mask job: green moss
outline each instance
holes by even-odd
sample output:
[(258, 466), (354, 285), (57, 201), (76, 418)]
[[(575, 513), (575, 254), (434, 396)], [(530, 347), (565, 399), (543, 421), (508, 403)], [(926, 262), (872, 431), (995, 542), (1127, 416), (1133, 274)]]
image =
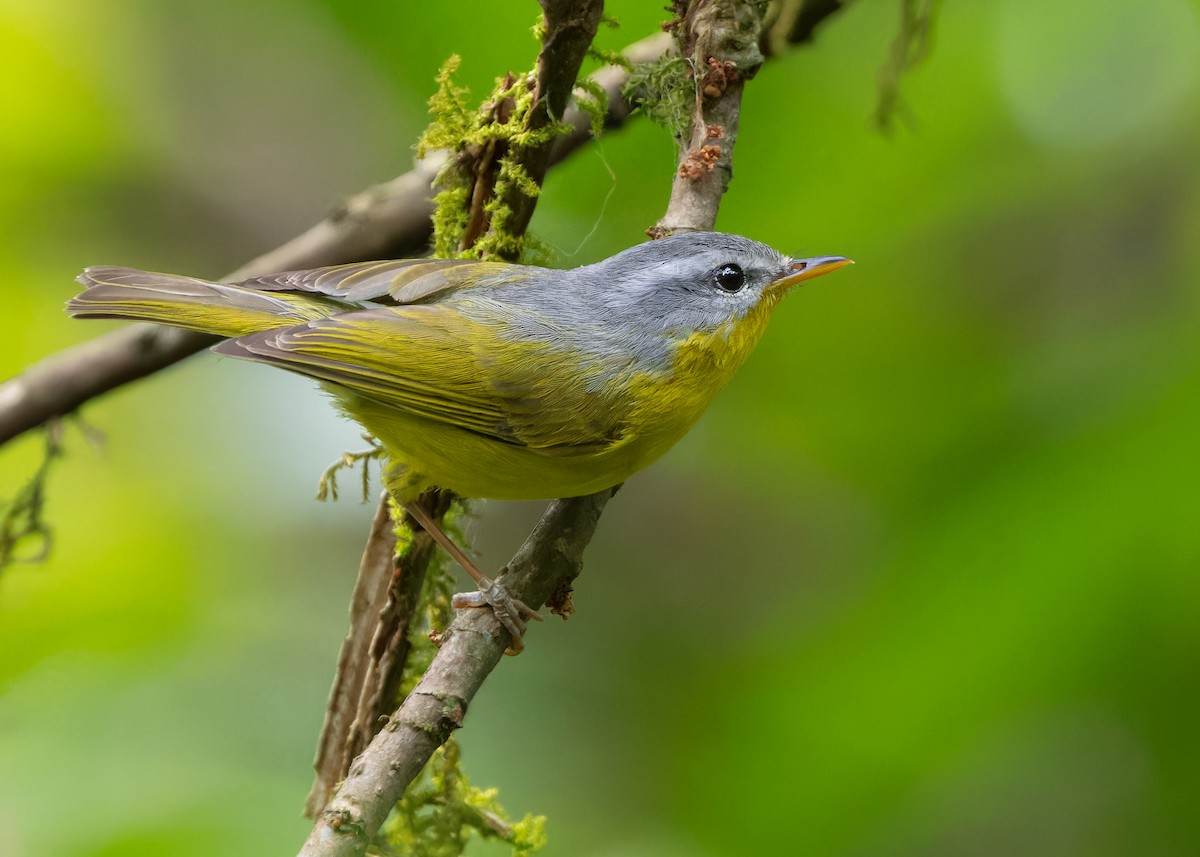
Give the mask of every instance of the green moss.
[(525, 235), (524, 249), (521, 259), (522, 264), (536, 265), (543, 267), (552, 267), (558, 262), (559, 254), (557, 248), (531, 233)]
[[(541, 188), (523, 166), (527, 151), (546, 145), (571, 130), (569, 125), (534, 115), (535, 105), (532, 73), (498, 79), (494, 90), (478, 110), (469, 108), (469, 92), (454, 82), (459, 59), (453, 56), (444, 63), (437, 76), (437, 88), (429, 103), (431, 122), (416, 147), (419, 157), (436, 148), (452, 153), (435, 182), (434, 253), (439, 258), (463, 257), (508, 260), (520, 259), (525, 247), (525, 236), (512, 225), (513, 208), (519, 198), (535, 199)], [(491, 197), (484, 205), (487, 228), (470, 249), (462, 249), (470, 225), (477, 160), (496, 150), (503, 152), (496, 165)], [(594, 135), (602, 131), (608, 105), (605, 91), (594, 82), (583, 78), (577, 84), (576, 104), (589, 115)], [(622, 57), (612, 52), (592, 50), (594, 59), (628, 65)]]
[[(427, 102), (432, 119), (416, 144), (417, 157), (424, 157), (432, 150), (442, 149), (458, 153), (471, 135), (478, 121), (478, 114), (469, 108), (469, 89), (456, 85), (454, 77), (461, 61), (457, 55), (451, 55), (440, 68), (436, 78), (437, 89)], [(440, 258), (455, 258), (468, 222), (470, 197), (470, 177), (462, 168), (460, 159), (452, 156), (436, 178), (435, 185), (439, 190), (434, 198), (435, 208), (433, 217), (434, 255)]]
[(687, 136), (696, 102), (695, 81), (688, 62), (680, 56), (666, 56), (654, 61), (634, 66), (629, 80), (623, 89), (623, 93), (635, 109), (653, 122), (667, 129), (678, 142)]
[(518, 821), (511, 821), (499, 802), (497, 789), (482, 789), (472, 786), (462, 771), (458, 745), (452, 738), (436, 752), (418, 780), (400, 801), (384, 826), (381, 834), (394, 852), (417, 857), (460, 857), (472, 838), (508, 841), (514, 857), (528, 857), (546, 845), (545, 817), (528, 815)]
[(587, 78), (582, 78), (577, 83), (574, 99), (577, 107), (589, 117), (592, 136), (597, 138), (603, 133), (609, 100), (607, 93), (603, 87), (595, 81)]
[(458, 175), (455, 165), (448, 165), (437, 178), (437, 185), (442, 188), (434, 197), (435, 212), (432, 219), (433, 227), (433, 255), (437, 258), (454, 258), (458, 256), (462, 238), (465, 233), (469, 220), (470, 186), (467, 177)]
[(441, 66), (436, 77), (437, 88), (428, 103), (429, 112), (434, 118), (418, 140), (416, 147), (418, 156), (423, 158), (429, 149), (456, 149), (460, 141), (466, 137), (472, 126), (472, 112), (469, 108), (469, 89), (455, 85), (454, 75), (461, 63), (459, 55), (452, 55)]

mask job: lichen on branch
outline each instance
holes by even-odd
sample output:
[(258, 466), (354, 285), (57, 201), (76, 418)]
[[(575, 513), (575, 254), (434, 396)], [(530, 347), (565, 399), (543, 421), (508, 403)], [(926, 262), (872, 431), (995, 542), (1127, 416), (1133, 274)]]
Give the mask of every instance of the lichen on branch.
[(543, 0), (544, 16), (533, 29), (542, 44), (535, 71), (517, 75), (510, 73), (498, 80), (492, 94), (477, 111), (469, 109), (467, 91), (453, 82), (459, 59), (453, 56), (439, 71), (437, 91), (430, 101), (431, 124), (417, 145), (419, 156), (433, 149), (446, 149), (452, 155), (438, 177), (434, 219), (434, 248), (436, 256), (448, 258), (462, 257), (519, 261), (525, 248), (525, 234), (544, 179), (554, 141), (573, 129), (562, 120), (571, 91), (583, 93), (576, 101), (591, 116), (594, 133), (602, 129), (606, 98), (603, 89), (579, 77), (584, 58), (590, 54), (611, 61), (611, 55), (593, 50), (592, 42), (601, 17), (602, 3)]
[(524, 230), (513, 228), (514, 199), (519, 196), (535, 200), (541, 187), (523, 164), (522, 151), (550, 145), (556, 137), (570, 132), (570, 127), (560, 122), (538, 124), (531, 121), (536, 102), (531, 74), (498, 78), (494, 91), (478, 110), (469, 106), (469, 92), (455, 83), (454, 75), (461, 61), (454, 55), (442, 66), (437, 78), (438, 87), (429, 104), (432, 121), (416, 145), (419, 158), (438, 148), (452, 153), (436, 180), (434, 227), (434, 255), (440, 258), (486, 258), (512, 261), (519, 258), (524, 246)]

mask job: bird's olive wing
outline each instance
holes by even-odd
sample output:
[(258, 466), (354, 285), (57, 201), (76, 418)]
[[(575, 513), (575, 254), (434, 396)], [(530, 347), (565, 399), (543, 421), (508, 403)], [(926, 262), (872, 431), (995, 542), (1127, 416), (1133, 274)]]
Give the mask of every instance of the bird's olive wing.
[(403, 304), (419, 302), (449, 290), (467, 287), (499, 277), (510, 279), (519, 276), (521, 266), (471, 260), (411, 259), (353, 263), (315, 269), (287, 272), (251, 279), (238, 284), (247, 288), (262, 291), (290, 291), (315, 292), (350, 301), (376, 301)]
[(591, 375), (604, 369), (593, 361), (586, 367), (554, 344), (557, 337), (517, 340), (505, 339), (497, 326), (471, 321), (453, 306), (438, 303), (362, 310), (283, 329), (260, 332), (222, 343), (215, 350), (220, 353), (271, 364), (345, 387), (363, 396), (416, 416), (555, 455), (607, 444), (619, 437), (623, 426), (603, 391), (596, 392)]

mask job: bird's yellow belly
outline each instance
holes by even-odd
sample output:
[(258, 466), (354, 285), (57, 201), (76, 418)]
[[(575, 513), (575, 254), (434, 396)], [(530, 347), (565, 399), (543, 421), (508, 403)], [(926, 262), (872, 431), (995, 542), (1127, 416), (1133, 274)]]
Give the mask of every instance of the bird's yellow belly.
[(403, 500), (431, 487), (448, 488), (463, 496), (507, 500), (528, 500), (587, 495), (619, 484), (660, 457), (685, 434), (702, 412), (712, 395), (700, 396), (695, 387), (678, 392), (646, 379), (647, 384), (653, 383), (653, 394), (640, 397), (644, 404), (631, 407), (623, 434), (614, 440), (578, 448), (536, 449), (419, 417), (392, 407), (337, 390), (342, 409), (377, 438), (386, 448), (394, 465), (388, 487)]
[(414, 495), (431, 487), (449, 488), (462, 496), (508, 500), (528, 500), (587, 495), (622, 482), (670, 448), (669, 442), (660, 449), (637, 439), (620, 440), (606, 445), (581, 449), (537, 450), (413, 416), (367, 402), (354, 408), (354, 416), (385, 446), (395, 466), (388, 487), (399, 495)]

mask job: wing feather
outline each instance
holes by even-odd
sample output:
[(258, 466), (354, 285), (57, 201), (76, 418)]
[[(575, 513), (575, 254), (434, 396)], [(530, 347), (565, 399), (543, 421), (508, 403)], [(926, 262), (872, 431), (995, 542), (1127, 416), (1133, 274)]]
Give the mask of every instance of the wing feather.
[(598, 374), (611, 373), (615, 368), (592, 360), (585, 365), (555, 344), (555, 337), (501, 341), (498, 326), (470, 321), (457, 307), (437, 303), (361, 310), (279, 330), (259, 332), (220, 344), (216, 352), (275, 365), (348, 388), (355, 393), (410, 414), (553, 455), (609, 444), (621, 436), (622, 427), (612, 416), (618, 412), (595, 390), (605, 385), (592, 383)]
[(512, 279), (520, 273), (511, 265), (473, 260), (408, 259), (356, 263), (269, 275), (244, 281), (238, 285), (261, 291), (292, 291), (315, 292), (350, 301), (383, 301), (404, 304), (420, 302), (450, 290), (469, 286), (496, 278)]

